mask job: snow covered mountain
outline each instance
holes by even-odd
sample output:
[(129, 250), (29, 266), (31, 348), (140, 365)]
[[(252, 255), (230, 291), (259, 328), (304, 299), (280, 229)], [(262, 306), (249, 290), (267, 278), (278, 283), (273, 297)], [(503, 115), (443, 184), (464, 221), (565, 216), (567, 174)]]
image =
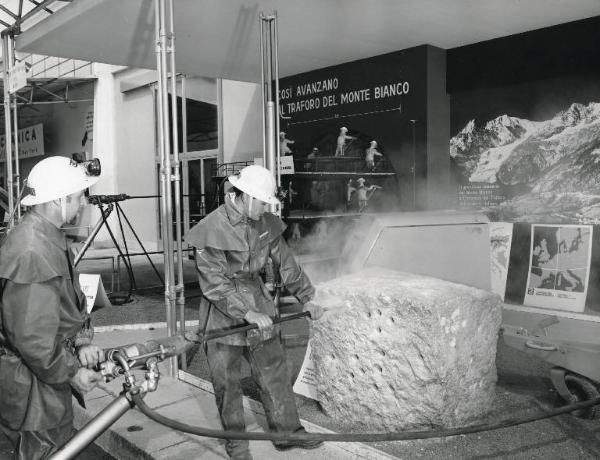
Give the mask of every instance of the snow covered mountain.
[[(583, 194), (588, 197), (600, 195), (600, 103), (592, 102), (587, 105), (574, 103), (566, 110), (545, 121), (532, 121), (503, 115), (487, 122), (483, 127), (477, 127), (473, 119), (450, 141), (450, 155), (466, 181), (495, 183), (513, 188), (523, 195), (538, 194), (544, 202), (545, 196), (554, 198), (558, 194)], [(588, 201), (585, 197), (578, 201), (583, 207)]]

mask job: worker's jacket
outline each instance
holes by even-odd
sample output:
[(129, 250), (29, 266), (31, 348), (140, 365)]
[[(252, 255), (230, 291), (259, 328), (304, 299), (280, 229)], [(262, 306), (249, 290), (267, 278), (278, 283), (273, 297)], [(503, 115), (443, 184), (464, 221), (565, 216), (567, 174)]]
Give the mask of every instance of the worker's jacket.
[[(253, 221), (243, 216), (236, 208), (228, 195), (224, 204), (207, 216), (186, 235), (185, 241), (196, 248), (196, 261), (200, 285), (203, 295), (200, 307), (201, 326), (205, 327), (208, 331), (228, 328), (234, 325), (245, 324), (244, 317), (249, 310), (267, 314), (272, 317), (276, 314), (273, 298), (263, 283), (260, 273), (270, 257), (275, 270), (279, 270), (282, 285), (303, 304), (310, 301), (314, 295), (314, 289), (308, 277), (298, 265), (282, 235), (286, 225), (275, 215), (267, 213), (258, 221)], [(246, 334), (235, 334), (216, 340), (232, 345), (250, 345), (253, 340), (248, 340)], [(279, 333), (277, 325), (270, 335), (261, 337), (265, 339)]]
[(75, 347), (90, 343), (92, 334), (89, 328), (89, 318), (85, 309), (85, 298), (81, 291), (69, 258), (67, 241), (64, 233), (53, 224), (34, 211), (30, 211), (23, 218), (20, 224), (12, 230), (0, 250), (0, 423), (14, 430), (40, 431), (58, 427), (72, 420), (72, 394), (69, 382), (79, 368), (79, 364), (75, 354)]

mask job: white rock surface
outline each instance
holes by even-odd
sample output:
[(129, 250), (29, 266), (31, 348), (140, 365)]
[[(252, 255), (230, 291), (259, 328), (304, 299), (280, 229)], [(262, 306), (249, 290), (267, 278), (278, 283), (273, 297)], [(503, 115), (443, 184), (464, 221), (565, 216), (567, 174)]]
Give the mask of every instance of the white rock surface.
[(316, 301), (329, 308), (321, 320), (314, 322), (313, 350), (316, 370), (319, 399), (327, 414), (336, 419), (363, 424), (367, 427), (392, 431), (416, 428), (460, 426), (486, 413), (490, 408), (495, 395), (495, 385), (497, 378), (495, 361), (497, 337), (501, 321), (501, 304), (498, 296), (483, 290), (434, 278), (378, 268), (371, 268), (318, 285)]

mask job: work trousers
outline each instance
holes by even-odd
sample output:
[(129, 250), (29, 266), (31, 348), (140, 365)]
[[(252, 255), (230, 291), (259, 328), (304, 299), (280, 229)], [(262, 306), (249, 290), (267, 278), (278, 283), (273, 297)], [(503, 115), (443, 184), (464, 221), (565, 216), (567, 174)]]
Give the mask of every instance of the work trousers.
[[(223, 428), (232, 431), (245, 431), (243, 403), (243, 395), (240, 381), (241, 375), (241, 358), (244, 357), (250, 365), (252, 377), (258, 385), (270, 431), (295, 431), (302, 428), (299, 418), (292, 388), (288, 374), (284, 349), (278, 335), (253, 347), (228, 345), (209, 340), (207, 347), (207, 357), (217, 404)], [(226, 449), (231, 458), (242, 458), (249, 453), (249, 444), (247, 440), (227, 440)]]
[(14, 449), (14, 460), (41, 460), (47, 458), (65, 444), (75, 433), (75, 431), (72, 423), (68, 423), (55, 428), (43, 431), (15, 431), (1, 425), (0, 426), (1, 431), (10, 439)]

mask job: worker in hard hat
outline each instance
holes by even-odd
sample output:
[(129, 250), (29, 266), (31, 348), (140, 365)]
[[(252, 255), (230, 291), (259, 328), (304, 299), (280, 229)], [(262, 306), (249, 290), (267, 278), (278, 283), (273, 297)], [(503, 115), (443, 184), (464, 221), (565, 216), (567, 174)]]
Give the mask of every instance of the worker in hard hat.
[(369, 186), (365, 186), (365, 179), (361, 177), (357, 179), (358, 185), (356, 189), (358, 205), (358, 211), (363, 212), (367, 209), (369, 200), (374, 192), (382, 187), (373, 184)]
[[(217, 330), (247, 323), (256, 324), (259, 329), (206, 342), (206, 352), (218, 408), (224, 429), (232, 431), (243, 431), (245, 427), (240, 378), (242, 356), (250, 363), (252, 374), (263, 396), (262, 400), (270, 429), (274, 431), (304, 432), (300, 423), (286, 363), (285, 354), (279, 335), (279, 326), (272, 323), (272, 319), (276, 314), (274, 302), (259, 273), (269, 260), (278, 268), (283, 286), (303, 304), (303, 309), (310, 312), (312, 321), (318, 319), (322, 313), (321, 307), (312, 302), (315, 290), (309, 278), (298, 265), (291, 251), (282, 236), (285, 226), (279, 218), (267, 211), (268, 205), (277, 205), (275, 180), (272, 173), (262, 166), (253, 165), (243, 168), (239, 174), (228, 177), (233, 189), (225, 198), (225, 203), (207, 216), (186, 234), (186, 241), (196, 248), (196, 261), (200, 285), (203, 295), (200, 306), (202, 327), (206, 330)], [(226, 449), (231, 459), (252, 459), (247, 440), (227, 440)], [(274, 446), (280, 450), (295, 448), (316, 448), (322, 443), (311, 441), (275, 441)]]
[(80, 210), (85, 190), (99, 179), (98, 175), (90, 175), (90, 169), (66, 157), (54, 156), (43, 159), (33, 167), (28, 177), (21, 205), (30, 207), (19, 224), (11, 231), (0, 250), (0, 428), (13, 443), (16, 460), (33, 460), (46, 458), (73, 436), (72, 393), (79, 397), (94, 387), (103, 377), (92, 369), (104, 359), (102, 349), (90, 343), (93, 335), (85, 302), (70, 255), (70, 248), (65, 234), (61, 227), (75, 218)]
[(373, 171), (375, 168), (375, 156), (384, 156), (377, 149), (377, 143), (375, 140), (371, 140), (369, 147), (365, 151), (365, 161), (366, 167), (368, 171)]
[(336, 147), (335, 156), (344, 156), (347, 145), (346, 143), (349, 139), (351, 141), (356, 138), (347, 134), (349, 128), (341, 127), (339, 134), (337, 138), (337, 143)]

